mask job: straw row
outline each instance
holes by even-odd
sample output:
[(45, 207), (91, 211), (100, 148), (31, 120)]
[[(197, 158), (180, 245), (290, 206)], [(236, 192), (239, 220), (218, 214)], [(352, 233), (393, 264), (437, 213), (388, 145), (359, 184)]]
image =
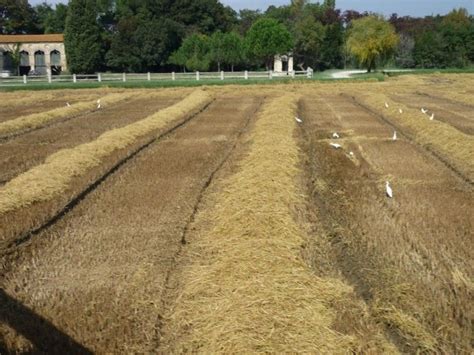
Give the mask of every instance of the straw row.
[(181, 101), (146, 118), (123, 127), (106, 132), (93, 141), (68, 149), (61, 150), (47, 158), (44, 163), (35, 167), (13, 179), (0, 189), (0, 214), (24, 207), (36, 202), (48, 200), (66, 191), (73, 182), (74, 177), (85, 175), (90, 169), (100, 165), (105, 158), (115, 151), (129, 146), (139, 138), (163, 127), (172, 121), (182, 118), (189, 113), (202, 107), (212, 99), (209, 94), (200, 90), (194, 92)]

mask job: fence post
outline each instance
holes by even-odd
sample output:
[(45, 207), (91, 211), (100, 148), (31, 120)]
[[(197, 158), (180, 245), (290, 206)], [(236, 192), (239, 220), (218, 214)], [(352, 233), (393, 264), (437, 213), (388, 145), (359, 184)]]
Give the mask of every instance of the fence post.
[(150, 81), (151, 81), (151, 74), (149, 71), (147, 74), (147, 80)]
[(27, 84), (27, 75), (23, 75), (23, 83), (26, 84)]
[(200, 75), (199, 71), (196, 71), (196, 80), (199, 81), (200, 79)]
[(102, 82), (101, 72), (100, 74), (99, 72), (97, 78), (98, 82)]
[(307, 70), (307, 78), (310, 79), (313, 77), (313, 69), (310, 67), (308, 67)]
[(249, 76), (248, 77), (248, 72), (249, 71), (245, 70), (244, 75), (245, 80), (248, 80)]
[(224, 71), (221, 71), (220, 75), (220, 79), (223, 80), (224, 80)]
[(295, 70), (291, 71), (291, 76), (294, 80), (295, 76), (295, 71), (293, 71)]
[(271, 69), (269, 72), (269, 79), (273, 79), (273, 72)]
[(122, 78), (123, 82), (126, 82), (126, 73), (123, 73)]
[(176, 80), (176, 76), (174, 70), (172, 73), (172, 80), (175, 81)]
[(77, 83), (77, 79), (76, 74), (73, 74), (73, 83)]

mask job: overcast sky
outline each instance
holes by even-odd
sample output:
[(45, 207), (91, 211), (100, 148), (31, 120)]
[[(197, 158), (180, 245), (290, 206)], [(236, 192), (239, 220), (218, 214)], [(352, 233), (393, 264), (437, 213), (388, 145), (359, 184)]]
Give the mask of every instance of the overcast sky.
[[(467, 8), (470, 13), (474, 15), (474, 0), (336, 0), (336, 6), (342, 10), (353, 9), (360, 11), (370, 11), (389, 15), (396, 12), (400, 15), (422, 16), (436, 14), (445, 14), (454, 8), (461, 7)], [(232, 7), (237, 10), (244, 8), (255, 9), (261, 9), (265, 10), (269, 5), (281, 5), (290, 3), (290, 0), (221, 0), (221, 2)], [(48, 3), (56, 3), (61, 2), (66, 3), (66, 0), (47, 0)], [(29, 0), (31, 4), (35, 5), (45, 0)]]

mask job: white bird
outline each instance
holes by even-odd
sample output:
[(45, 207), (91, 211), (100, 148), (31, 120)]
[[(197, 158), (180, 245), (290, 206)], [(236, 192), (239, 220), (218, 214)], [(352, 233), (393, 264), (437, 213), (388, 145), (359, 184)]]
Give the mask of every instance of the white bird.
[(69, 102), (67, 102), (66, 105), (68, 107), (70, 107), (71, 106)]
[(392, 198), (393, 196), (393, 192), (391, 187), (390, 186), (388, 181), (386, 181), (386, 193), (387, 197)]
[(336, 132), (334, 133), (333, 133), (332, 137), (338, 139), (336, 138), (340, 138), (339, 134)]
[(389, 106), (387, 102), (386, 103), (385, 101), (385, 106), (388, 110)]
[(100, 109), (101, 107), (101, 101), (99, 98), (97, 101), (97, 109)]
[(403, 112), (403, 111), (400, 107), (399, 109), (399, 113), (402, 114)]
[(424, 114), (425, 114), (429, 111), (423, 108), (421, 108), (421, 112)]
[(338, 149), (342, 147), (340, 144), (334, 143), (330, 143), (330, 145), (336, 149)]
[(302, 123), (303, 122), (300, 118), (296, 117), (295, 116), (295, 120), (299, 123)]
[(433, 112), (429, 119), (432, 121), (433, 120), (434, 120), (435, 115), (434, 114)]
[(395, 141), (397, 140), (397, 133), (395, 130), (393, 134), (392, 140)]
[(354, 154), (351, 150), (349, 153), (350, 157), (352, 157), (353, 159), (354, 155)]

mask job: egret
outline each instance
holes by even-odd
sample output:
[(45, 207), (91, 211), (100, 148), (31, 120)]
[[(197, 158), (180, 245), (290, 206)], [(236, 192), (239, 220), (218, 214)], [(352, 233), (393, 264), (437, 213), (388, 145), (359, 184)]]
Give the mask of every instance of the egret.
[(342, 147), (340, 144), (334, 143), (330, 143), (330, 145), (336, 149), (338, 149)]
[(435, 116), (434, 113), (432, 113), (429, 119), (432, 121), (432, 119), (433, 121)]
[(97, 109), (100, 109), (101, 107), (101, 101), (99, 98), (97, 101)]
[(395, 141), (397, 140), (397, 133), (395, 130), (393, 134), (392, 140)]
[(354, 153), (351, 151), (350, 150), (349, 154), (352, 159), (354, 157)]
[(67, 102), (66, 105), (68, 107), (70, 107), (71, 106), (69, 102)]
[(388, 110), (389, 106), (387, 102), (386, 103), (385, 101), (385, 106)]
[(424, 114), (425, 114), (429, 111), (423, 108), (421, 108), (421, 112)]
[(340, 138), (340, 137), (336, 131), (335, 133), (333, 133), (332, 137), (338, 139), (336, 138)]
[(388, 181), (386, 181), (386, 193), (387, 197), (392, 198), (393, 196), (392, 188), (390, 186)]
[(300, 118), (296, 117), (295, 116), (295, 120), (299, 123), (302, 123), (303, 122)]
[(403, 114), (403, 111), (400, 107), (399, 109), (399, 113), (402, 114)]

